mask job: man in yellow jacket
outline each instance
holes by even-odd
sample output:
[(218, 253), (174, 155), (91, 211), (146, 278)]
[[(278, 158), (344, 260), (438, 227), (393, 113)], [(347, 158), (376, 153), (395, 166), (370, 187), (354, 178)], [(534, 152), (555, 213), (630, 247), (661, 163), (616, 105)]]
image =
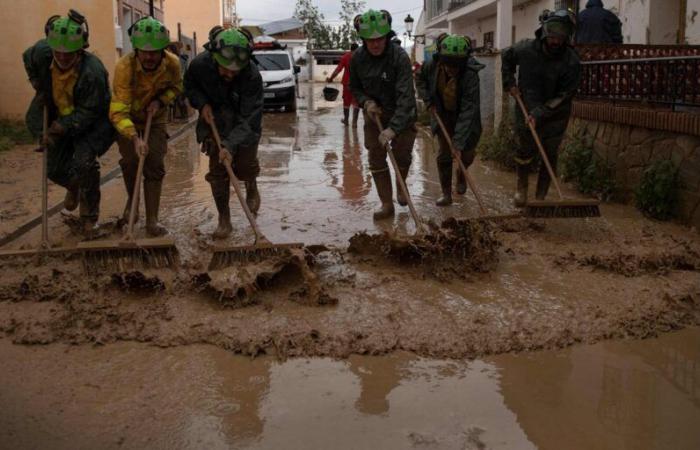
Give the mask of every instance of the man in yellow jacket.
[[(114, 88), (110, 108), (110, 119), (119, 133), (118, 142), (121, 158), (120, 162), (128, 196), (124, 217), (126, 220), (131, 204), (139, 157), (145, 155), (144, 173), (144, 198), (146, 213), (146, 231), (149, 236), (161, 236), (168, 231), (158, 223), (158, 213), (163, 179), (165, 174), (164, 159), (167, 149), (167, 138), (166, 127), (168, 106), (183, 92), (178, 57), (165, 50), (169, 43), (169, 32), (162, 23), (151, 17), (146, 17), (133, 24), (129, 31), (130, 39), (135, 50), (118, 61), (115, 70)], [(153, 116), (148, 143), (138, 133), (144, 131), (149, 113)]]

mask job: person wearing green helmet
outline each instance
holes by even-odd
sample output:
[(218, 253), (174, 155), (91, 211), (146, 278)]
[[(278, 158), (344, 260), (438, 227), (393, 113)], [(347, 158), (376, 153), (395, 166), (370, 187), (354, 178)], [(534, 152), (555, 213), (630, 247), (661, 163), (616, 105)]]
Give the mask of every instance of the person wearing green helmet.
[[(263, 107), (263, 81), (256, 64), (252, 63), (252, 37), (246, 30), (233, 28), (225, 29), (217, 26), (212, 29), (204, 51), (194, 58), (184, 76), (185, 93), (192, 107), (200, 111), (196, 132), (198, 142), (202, 143), (202, 151), (209, 156), (209, 171), (205, 178), (209, 183), (218, 213), (218, 225), (213, 234), (214, 239), (226, 238), (232, 231), (229, 202), (230, 196), (230, 183), (227, 171), (222, 162), (227, 161), (232, 164), (236, 177), (245, 182), (247, 206), (256, 214), (260, 206), (260, 197), (257, 187), (256, 179), (260, 172), (257, 151), (261, 134)], [(222, 139), (223, 151), (219, 152), (212, 135), (210, 123), (215, 123)]]
[[(393, 44), (391, 40), (395, 35), (391, 28), (391, 15), (386, 11), (371, 10), (355, 17), (354, 26), (364, 44), (354, 52), (350, 64), (350, 88), (355, 99), (363, 109), (364, 119), (364, 142), (369, 154), (369, 165), (382, 206), (374, 215), (375, 221), (394, 217), (394, 210), (391, 177), (386, 159), (387, 154), (385, 145), (390, 144), (398, 164), (401, 178), (406, 179), (412, 159), (412, 150), (416, 135), (416, 106), (413, 76), (410, 59), (404, 50), (398, 45)], [(407, 202), (398, 186), (397, 179), (397, 202), (404, 207)], [(373, 117), (379, 117), (384, 130), (378, 130)]]
[[(517, 172), (517, 190), (513, 200), (516, 206), (521, 207), (526, 205), (528, 192), (528, 176), (533, 159), (537, 152), (536, 145), (528, 127), (526, 120), (534, 125), (553, 168), (556, 172), (559, 147), (563, 139), (571, 111), (572, 101), (578, 87), (581, 74), (580, 60), (576, 52), (570, 45), (575, 29), (575, 21), (572, 14), (566, 10), (559, 10), (541, 15), (541, 26), (535, 33), (536, 38), (521, 41), (502, 52), (502, 78), (504, 92), (509, 92), (512, 96), (521, 95), (529, 113), (529, 117), (525, 118), (517, 107), (515, 126), (520, 143), (516, 152)], [(536, 198), (541, 201), (546, 197), (551, 179), (543, 163), (539, 169), (536, 193)], [(516, 70), (519, 77), (516, 83)]]
[[(438, 115), (444, 124), (456, 149), (460, 154), (464, 165), (468, 168), (474, 160), (476, 146), (480, 138), (482, 130), (480, 111), (480, 82), (478, 72), (485, 67), (471, 56), (471, 44), (468, 38), (456, 35), (442, 34), (437, 40), (437, 50), (432, 59), (424, 64), (416, 81), (417, 89), (427, 108)], [(446, 206), (452, 204), (452, 175), (453, 159), (449, 144), (435, 120), (431, 115), (431, 127), (433, 134), (438, 136), (439, 151), (437, 163), (442, 195), (435, 203), (439, 206)], [(458, 171), (456, 191), (463, 195), (466, 191), (466, 181), (461, 171)]]
[(36, 92), (26, 116), (27, 125), (31, 132), (38, 137), (42, 135), (44, 106), (48, 109), (49, 117), (48, 142), (43, 143), (48, 147), (47, 159), (48, 179), (67, 189), (63, 205), (71, 212), (80, 206), (79, 213), (85, 234), (90, 236), (96, 225), (99, 214), (100, 192), (100, 175), (97, 157), (105, 153), (114, 142), (115, 134), (108, 117), (110, 98), (108, 73), (98, 57), (87, 51), (89, 34), (87, 23), (81, 13), (71, 10), (67, 16), (52, 16), (44, 26), (45, 37), (23, 53), (24, 65), (30, 81)]
[[(166, 50), (170, 41), (168, 31), (161, 22), (151, 17), (145, 17), (131, 25), (128, 31), (134, 51), (119, 59), (116, 66), (112, 101), (110, 107), (110, 119), (119, 133), (118, 142), (121, 158), (120, 163), (128, 197), (123, 216), (123, 222), (127, 220), (131, 202), (140, 155), (145, 155), (143, 175), (144, 199), (146, 213), (146, 231), (149, 236), (160, 236), (167, 233), (166, 229), (158, 223), (160, 198), (165, 170), (164, 160), (167, 149), (167, 138), (166, 125), (168, 118), (168, 108), (183, 91), (179, 58)], [(148, 142), (144, 142), (139, 134), (144, 132), (148, 114), (152, 115), (152, 124)]]

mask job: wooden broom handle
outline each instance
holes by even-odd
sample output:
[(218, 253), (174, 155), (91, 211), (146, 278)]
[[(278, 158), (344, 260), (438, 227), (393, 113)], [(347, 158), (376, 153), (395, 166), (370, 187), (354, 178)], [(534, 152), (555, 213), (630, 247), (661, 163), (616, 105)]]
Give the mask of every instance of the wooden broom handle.
[[(259, 228), (256, 221), (245, 200), (241, 191), (239, 181), (233, 171), (231, 163), (227, 161), (222, 162), (229, 176), (230, 182), (235, 192), (247, 218), (256, 236), (256, 244), (259, 241), (264, 242), (268, 242), (267, 238), (264, 235)], [(218, 150), (219, 152), (224, 151), (219, 133), (215, 123), (214, 123), (213, 119), (209, 124)]]
[[(385, 147), (394, 170), (396, 178), (400, 188), (402, 191), (404, 196), (407, 201), (411, 215), (416, 225), (417, 230), (421, 233), (425, 231), (418, 215), (416, 211), (411, 197), (404, 180), (400, 172), (399, 167), (390, 144), (387, 144)], [(384, 130), (378, 115), (371, 115), (380, 133)]]
[(143, 139), (146, 146), (146, 153), (139, 156), (139, 161), (132, 193), (132, 198), (126, 235), (125, 236), (125, 240), (134, 240), (134, 231), (133, 231), (136, 218), (136, 213), (140, 200), (140, 193), (146, 156), (147, 156), (148, 146), (148, 142), (150, 138), (150, 132), (152, 123), (153, 113), (149, 111), (147, 114), (146, 126), (145, 127)]
[(471, 190), (474, 194), (480, 209), (481, 215), (486, 215), (486, 211), (480, 194), (473, 179), (472, 179), (459, 154), (456, 150), (453, 142), (448, 133), (444, 124), (436, 111), (432, 110), (431, 111), (437, 122), (449, 147), (453, 157), (458, 163), (461, 171)]
[(520, 94), (519, 93), (514, 96), (524, 116), (525, 122), (527, 123), (533, 137), (548, 171), (551, 179), (555, 186), (561, 200), (564, 199), (558, 180), (553, 170), (536, 130), (529, 119), (529, 114)]
[(43, 141), (42, 164), (42, 215), (41, 248), (45, 250), (49, 249), (50, 245), (48, 235), (48, 150), (48, 129), (49, 115), (48, 106), (44, 106), (43, 111)]

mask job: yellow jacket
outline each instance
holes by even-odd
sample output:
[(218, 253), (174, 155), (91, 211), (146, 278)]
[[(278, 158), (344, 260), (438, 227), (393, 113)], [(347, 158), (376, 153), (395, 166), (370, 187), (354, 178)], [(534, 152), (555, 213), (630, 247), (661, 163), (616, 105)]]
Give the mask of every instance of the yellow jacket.
[[(146, 109), (153, 100), (158, 99), (165, 106), (171, 104), (183, 91), (179, 58), (166, 50), (163, 59), (160, 65), (155, 71), (149, 72), (144, 71), (133, 52), (121, 58), (117, 63), (115, 70), (113, 93), (110, 106), (109, 117), (114, 126), (120, 134), (128, 138), (135, 136), (137, 127), (142, 130), (146, 121)], [(154, 118), (153, 123), (164, 123), (167, 119), (167, 109), (163, 107)]]
[(74, 67), (67, 71), (61, 71), (53, 61), (50, 66), (52, 85), (52, 96), (60, 117), (66, 116), (70, 114), (74, 111), (74, 102), (73, 98), (75, 86), (79, 76), (79, 68), (80, 64), (76, 63)]

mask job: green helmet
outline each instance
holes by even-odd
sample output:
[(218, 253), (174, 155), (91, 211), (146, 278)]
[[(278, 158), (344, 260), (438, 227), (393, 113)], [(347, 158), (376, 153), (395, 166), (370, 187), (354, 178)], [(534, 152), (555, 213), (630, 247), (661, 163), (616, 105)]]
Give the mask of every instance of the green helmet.
[(240, 70), (249, 64), (250, 60), (250, 42), (247, 36), (239, 30), (234, 28), (230, 28), (219, 32), (213, 37), (209, 47), (212, 52), (214, 58), (218, 64), (227, 69), (235, 71)]
[(441, 56), (449, 57), (464, 58), (468, 56), (471, 49), (470, 42), (468, 38), (456, 35), (448, 35), (439, 42), (439, 52)]
[(573, 36), (576, 26), (576, 22), (575, 17), (570, 11), (562, 9), (543, 15), (542, 30), (542, 37), (557, 36), (566, 38), (570, 38)]
[(86, 47), (86, 38), (84, 30), (82, 26), (68, 17), (59, 17), (51, 22), (48, 26), (47, 42), (51, 49), (55, 51), (69, 53), (78, 51)]
[(149, 16), (134, 23), (129, 30), (129, 34), (133, 48), (146, 51), (156, 51), (165, 49), (168, 45), (170, 41), (169, 37), (169, 33), (165, 26), (159, 21)]
[(355, 27), (361, 39), (374, 39), (386, 36), (391, 32), (391, 16), (386, 10), (379, 11), (370, 9), (370, 10), (361, 15), (357, 16), (355, 22)]

